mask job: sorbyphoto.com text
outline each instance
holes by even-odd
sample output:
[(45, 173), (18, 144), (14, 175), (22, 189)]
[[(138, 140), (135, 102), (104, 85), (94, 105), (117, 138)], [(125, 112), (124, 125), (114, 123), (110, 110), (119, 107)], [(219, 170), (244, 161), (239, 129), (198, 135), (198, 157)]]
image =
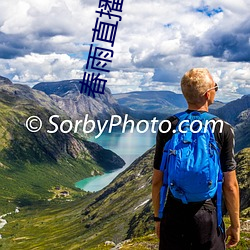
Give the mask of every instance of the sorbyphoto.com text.
[[(158, 129), (162, 133), (168, 133), (172, 128), (172, 123), (168, 120), (159, 120), (155, 117), (150, 120), (140, 120), (136, 123), (134, 120), (130, 119), (128, 114), (126, 114), (122, 117), (118, 115), (112, 115), (110, 119), (103, 122), (99, 120), (88, 119), (90, 115), (86, 114), (83, 119), (72, 121), (68, 119), (62, 121), (58, 124), (59, 115), (53, 115), (49, 117), (47, 122), (53, 127), (47, 130), (47, 133), (53, 134), (59, 131), (62, 133), (82, 133), (87, 134), (96, 133), (95, 138), (99, 138), (104, 132), (112, 133), (113, 129), (120, 129), (122, 133), (128, 132), (133, 133), (136, 129), (136, 132), (143, 134), (150, 130), (152, 134), (153, 133), (157, 133)], [(199, 133), (204, 125), (204, 127), (205, 133), (209, 125), (214, 133), (216, 124), (219, 123), (220, 127), (219, 133), (222, 133), (223, 128), (223, 124), (222, 120), (211, 120), (207, 121), (203, 124), (200, 120), (194, 120), (189, 124), (191, 132), (195, 133)], [(27, 129), (31, 132), (35, 133), (41, 130), (44, 122), (37, 116), (30, 116), (26, 121), (25, 125)], [(185, 123), (188, 123), (188, 120), (184, 120), (179, 123), (177, 128), (172, 131), (175, 133), (178, 131), (182, 133), (186, 133), (185, 128)]]

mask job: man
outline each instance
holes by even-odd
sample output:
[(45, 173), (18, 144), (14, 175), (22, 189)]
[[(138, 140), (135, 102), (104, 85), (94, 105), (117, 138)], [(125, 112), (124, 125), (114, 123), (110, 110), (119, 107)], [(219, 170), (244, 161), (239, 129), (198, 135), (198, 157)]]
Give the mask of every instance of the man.
[[(220, 160), (224, 178), (223, 187), (223, 194), (226, 206), (230, 217), (231, 225), (227, 230), (225, 235), (223, 231), (217, 225), (216, 202), (214, 198), (200, 202), (192, 202), (184, 205), (181, 200), (175, 198), (169, 190), (164, 210), (163, 218), (159, 219), (160, 190), (163, 182), (163, 173), (160, 168), (164, 145), (171, 138), (178, 123), (178, 118), (173, 116), (168, 118), (172, 125), (171, 130), (167, 133), (162, 133), (158, 131), (157, 137), (152, 184), (152, 194), (156, 234), (160, 240), (159, 250), (183, 250), (194, 249), (201, 250), (205, 249), (214, 250), (220, 250), (225, 249), (225, 239), (227, 242), (226, 247), (229, 248), (237, 245), (239, 241), (240, 235), (239, 208), (239, 189), (236, 177), (236, 164), (234, 158), (234, 135), (232, 127), (227, 123), (223, 121), (223, 129), (220, 134), (218, 124), (216, 124), (214, 135), (220, 151)], [(181, 88), (188, 105), (188, 113), (193, 111), (204, 112), (208, 112), (208, 106), (214, 102), (215, 94), (218, 89), (217, 85), (213, 80), (211, 75), (207, 69), (199, 68), (195, 68), (185, 73), (181, 81)], [(163, 127), (162, 131), (166, 130)]]

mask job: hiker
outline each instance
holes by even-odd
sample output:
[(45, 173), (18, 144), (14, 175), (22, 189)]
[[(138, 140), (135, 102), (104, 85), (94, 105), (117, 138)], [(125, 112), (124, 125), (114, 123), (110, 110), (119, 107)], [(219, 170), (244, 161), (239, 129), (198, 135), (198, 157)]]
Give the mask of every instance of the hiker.
[[(235, 142), (233, 129), (229, 124), (213, 116), (208, 113), (208, 106), (213, 103), (218, 86), (214, 81), (208, 70), (203, 68), (195, 68), (185, 73), (181, 81), (181, 88), (188, 105), (188, 109), (182, 113), (168, 118), (172, 125), (171, 130), (164, 134), (164, 125), (162, 130), (157, 133), (155, 154), (154, 161), (154, 169), (152, 181), (152, 196), (154, 211), (155, 228), (157, 236), (160, 240), (159, 247), (160, 250), (186, 250), (190, 249), (205, 250), (220, 250), (236, 246), (240, 238), (239, 205), (239, 189), (236, 177), (236, 163), (234, 157), (234, 148)], [(196, 141), (200, 139), (196, 136), (209, 136), (205, 135), (191, 133), (187, 133), (185, 141), (178, 138), (183, 138), (180, 131), (185, 132), (188, 127), (184, 128), (179, 128), (180, 120), (190, 117), (211, 118), (216, 121), (220, 120), (220, 123), (216, 123), (214, 132), (210, 134), (211, 141), (214, 140), (213, 158), (207, 153), (203, 153), (192, 154), (192, 159), (184, 153), (178, 156), (177, 141), (182, 152), (186, 152), (184, 147), (188, 143), (190, 147), (194, 147), (193, 151), (209, 147), (203, 141), (199, 141), (197, 148), (195, 145)], [(194, 165), (200, 172), (198, 177), (189, 176), (186, 172), (182, 173), (184, 177), (179, 183), (169, 180), (172, 178), (181, 178), (179, 173), (176, 173), (179, 167), (185, 169), (189, 163), (191, 169)], [(221, 208), (220, 185), (223, 189), (223, 196), (230, 219), (231, 224), (225, 232), (221, 212)], [(205, 175), (207, 171), (212, 171), (211, 181), (208, 182), (199, 180), (200, 176)], [(195, 194), (189, 193), (182, 187), (182, 182), (187, 184)], [(162, 197), (163, 188), (167, 188), (166, 203)], [(202, 194), (202, 186), (208, 189), (209, 185), (214, 185), (213, 191), (212, 188)], [(169, 149), (170, 145), (175, 146), (174, 150)], [(213, 162), (204, 166), (207, 160)], [(180, 157), (179, 161), (170, 157)], [(204, 199), (200, 201), (200, 195), (204, 195)], [(218, 154), (214, 148), (219, 147)], [(166, 170), (160, 169), (165, 166)], [(168, 154), (164, 159), (164, 154)], [(222, 130), (219, 129), (223, 125)], [(204, 167), (205, 170), (200, 171)]]

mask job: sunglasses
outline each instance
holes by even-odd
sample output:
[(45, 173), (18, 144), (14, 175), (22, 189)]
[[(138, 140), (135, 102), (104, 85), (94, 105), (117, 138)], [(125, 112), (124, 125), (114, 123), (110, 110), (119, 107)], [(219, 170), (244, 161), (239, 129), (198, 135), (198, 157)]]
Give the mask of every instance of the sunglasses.
[(215, 86), (206, 90), (206, 92), (202, 95), (204, 95), (209, 91), (215, 89), (216, 93), (218, 91), (218, 87), (219, 88), (217, 83), (215, 83)]

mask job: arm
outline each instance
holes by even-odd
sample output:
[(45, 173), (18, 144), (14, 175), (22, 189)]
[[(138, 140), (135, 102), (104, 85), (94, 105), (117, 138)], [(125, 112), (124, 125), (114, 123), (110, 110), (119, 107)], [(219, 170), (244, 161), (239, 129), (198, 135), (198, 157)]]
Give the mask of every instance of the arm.
[(226, 206), (230, 217), (231, 225), (227, 230), (226, 233), (226, 239), (230, 238), (226, 246), (228, 248), (235, 246), (236, 246), (239, 241), (240, 237), (240, 231), (239, 210), (239, 188), (236, 176), (236, 171), (234, 170), (235, 171), (224, 172), (224, 179), (223, 190)]
[(236, 175), (236, 164), (234, 154), (235, 138), (233, 128), (228, 123), (224, 123), (223, 130), (222, 134), (219, 134), (221, 138), (221, 143), (222, 147), (221, 152), (221, 162), (222, 170), (224, 175), (223, 192), (226, 206), (230, 217), (231, 225), (226, 232), (226, 239), (230, 239), (229, 240), (226, 246), (229, 248), (237, 245), (239, 241), (240, 237), (240, 233), (239, 210), (239, 189), (237, 180)]
[[(160, 190), (162, 185), (162, 181), (163, 175), (162, 171), (155, 169), (154, 169), (152, 181), (152, 197), (154, 212), (154, 216), (157, 217), (158, 217), (158, 213), (160, 205)], [(160, 222), (156, 222), (155, 226), (155, 230), (158, 237), (159, 239), (160, 233)]]

